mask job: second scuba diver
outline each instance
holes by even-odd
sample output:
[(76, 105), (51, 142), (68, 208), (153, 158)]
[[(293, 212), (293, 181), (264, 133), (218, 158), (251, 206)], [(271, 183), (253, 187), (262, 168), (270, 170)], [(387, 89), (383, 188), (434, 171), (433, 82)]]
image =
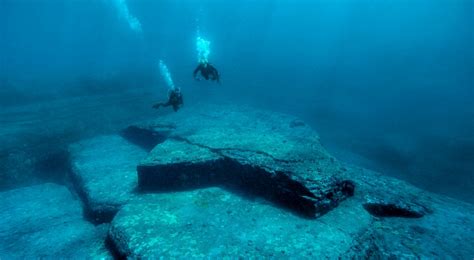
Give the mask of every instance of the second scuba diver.
[(177, 112), (181, 107), (183, 104), (183, 96), (180, 90), (180, 88), (173, 88), (175, 89), (170, 89), (168, 95), (168, 101), (166, 102), (161, 102), (154, 105), (153, 104), (153, 108), (157, 109), (161, 107), (165, 107), (172, 106), (174, 111)]
[(196, 48), (198, 56), (198, 65), (195, 69), (193, 73), (194, 79), (199, 80), (198, 73), (200, 73), (202, 78), (206, 80), (210, 80), (220, 82), (220, 77), (219, 73), (215, 67), (210, 63), (208, 58), (210, 54), (210, 41), (206, 40), (202, 37), (198, 36), (196, 40)]
[(172, 79), (171, 74), (168, 69), (168, 68), (165, 63), (161, 60), (159, 62), (159, 66), (160, 72), (166, 83), (168, 87), (168, 101), (166, 102), (161, 102), (154, 105), (153, 104), (153, 108), (157, 109), (161, 107), (165, 107), (172, 106), (174, 111), (177, 112), (183, 105), (183, 96), (181, 92), (180, 88), (176, 87), (175, 86)]
[(198, 66), (196, 68), (193, 73), (193, 77), (197, 80), (201, 80), (198, 76), (198, 72), (200, 72), (202, 77), (207, 80), (209, 80), (210, 79), (219, 83), (220, 78), (219, 73), (215, 67), (208, 62), (202, 61), (204, 62), (199, 62)]

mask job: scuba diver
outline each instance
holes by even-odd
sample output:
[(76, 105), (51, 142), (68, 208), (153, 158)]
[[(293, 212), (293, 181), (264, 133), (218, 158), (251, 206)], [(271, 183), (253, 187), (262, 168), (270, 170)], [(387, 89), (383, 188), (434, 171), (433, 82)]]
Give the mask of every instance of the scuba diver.
[(200, 79), (197, 74), (200, 72), (202, 77), (207, 80), (212, 79), (210, 80), (217, 81), (218, 84), (219, 82), (219, 73), (215, 67), (209, 63), (207, 62), (200, 62), (196, 68), (193, 73), (193, 77), (197, 80), (201, 80)]
[(202, 37), (198, 36), (196, 40), (196, 49), (198, 56), (198, 65), (194, 71), (193, 74), (194, 79), (199, 80), (201, 79), (197, 76), (199, 71), (201, 75), (206, 81), (210, 79), (214, 81), (220, 82), (220, 77), (219, 73), (215, 67), (209, 63), (209, 59), (208, 58), (210, 54), (210, 41), (206, 40)]
[(173, 88), (175, 89), (170, 89), (168, 95), (168, 101), (166, 102), (161, 102), (154, 105), (153, 106), (154, 109), (157, 109), (161, 107), (165, 107), (172, 106), (174, 111), (177, 112), (179, 109), (183, 104), (183, 96), (180, 90), (180, 88)]
[(177, 112), (181, 107), (183, 104), (183, 96), (181, 92), (180, 88), (176, 87), (175, 86), (170, 73), (167, 66), (166, 65), (162, 60), (160, 60), (159, 65), (160, 73), (164, 79), (168, 88), (168, 101), (166, 102), (161, 102), (154, 105), (153, 106), (154, 109), (157, 109), (161, 107), (165, 107), (172, 106), (174, 111)]

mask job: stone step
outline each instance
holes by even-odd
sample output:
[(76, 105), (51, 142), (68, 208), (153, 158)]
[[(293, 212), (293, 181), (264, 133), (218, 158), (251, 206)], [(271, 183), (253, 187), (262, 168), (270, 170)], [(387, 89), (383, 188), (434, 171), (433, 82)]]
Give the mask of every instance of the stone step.
[(311, 217), (320, 216), (338, 205), (340, 201), (353, 195), (355, 186), (349, 179), (341, 178), (339, 163), (321, 146), (318, 135), (308, 126), (296, 118), (278, 113), (234, 106), (206, 106), (187, 110), (131, 126), (126, 130), (128, 138), (135, 141), (141, 139), (140, 143), (154, 143), (157, 139), (161, 140), (145, 159), (137, 166), (139, 187), (142, 191), (184, 189), (221, 185), (260, 195), (272, 201)]
[(203, 258), (272, 258), (337, 258), (350, 249), (358, 233), (363, 231), (370, 225), (371, 217), (362, 207), (357, 207), (349, 201), (344, 202), (341, 206), (318, 219), (303, 218), (284, 209), (279, 208), (255, 197), (246, 197), (218, 188), (207, 188), (189, 191), (148, 194), (135, 199), (121, 209), (112, 222), (109, 234), (110, 239), (121, 256), (131, 258), (184, 258), (188, 259)]
[(110, 222), (120, 207), (126, 203), (133, 195), (136, 188), (137, 182), (136, 166), (140, 160), (146, 157), (147, 152), (141, 148), (129, 142), (118, 135), (110, 135), (108, 136), (101, 136), (81, 141), (70, 146), (73, 180), (76, 188), (84, 201), (86, 212), (91, 221), (99, 223)]

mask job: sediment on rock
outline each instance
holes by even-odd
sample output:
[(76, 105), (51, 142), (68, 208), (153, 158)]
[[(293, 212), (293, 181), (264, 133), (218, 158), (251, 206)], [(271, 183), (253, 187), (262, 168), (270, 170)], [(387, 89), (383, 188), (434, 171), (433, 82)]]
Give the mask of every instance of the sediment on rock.
[[(298, 161), (278, 160), (263, 152), (241, 149), (211, 149), (202, 145), (196, 145), (179, 138), (173, 138), (156, 147), (145, 160), (137, 167), (139, 188), (143, 191), (163, 190), (182, 190), (219, 185), (238, 190), (251, 194), (261, 196), (271, 201), (309, 217), (316, 217), (327, 212), (338, 205), (341, 201), (353, 195), (355, 186), (350, 180), (344, 180), (335, 176), (318, 176), (318, 178), (302, 178), (289, 167), (278, 167), (278, 163), (288, 164), (306, 162)], [(248, 155), (259, 158), (258, 162), (251, 162), (243, 160), (241, 155)]]
[(65, 187), (54, 184), (42, 184), (8, 191), (0, 193), (0, 258), (5, 259), (62, 258), (96, 258), (107, 259), (111, 257), (105, 247), (104, 242), (108, 227), (107, 225), (95, 226), (83, 219), (80, 204)]
[(286, 210), (258, 200), (251, 200), (224, 189), (214, 187), (188, 191), (144, 194), (122, 208), (112, 222), (109, 232), (109, 237), (122, 257), (137, 258), (242, 258), (251, 258), (257, 256), (263, 258), (314, 258), (318, 256), (329, 258), (338, 258), (349, 248), (354, 235), (368, 224), (371, 218), (362, 207), (352, 208), (352, 200), (340, 206), (342, 212), (332, 211), (317, 220), (300, 217)]
[(291, 179), (290, 174), (282, 172), (270, 172), (265, 169), (248, 165), (242, 165), (233, 159), (223, 158), (222, 159), (196, 164), (183, 163), (170, 165), (151, 166), (141, 165), (137, 167), (139, 183), (139, 188), (143, 191), (159, 191), (182, 190), (215, 186), (222, 186), (243, 191), (249, 194), (260, 196), (309, 217), (316, 217), (327, 212), (338, 205), (341, 201), (354, 194), (354, 184), (348, 180), (341, 180), (334, 178), (324, 180), (300, 182)]
[(178, 113), (161, 117), (157, 119), (136, 124), (127, 128), (123, 136), (136, 143), (157, 145), (137, 167), (139, 188), (144, 191), (157, 190), (179, 190), (220, 185), (258, 195), (310, 217), (320, 216), (338, 205), (341, 201), (354, 194), (355, 185), (350, 179), (342, 178), (339, 173), (339, 164), (320, 144), (318, 135), (308, 126), (296, 118), (282, 114), (243, 107), (231, 106), (204, 106), (193, 110), (192, 114)]
[(110, 222), (118, 210), (133, 196), (137, 181), (136, 166), (139, 161), (146, 156), (146, 151), (139, 147), (130, 143), (118, 135), (111, 135), (109, 136), (102, 136), (80, 141), (70, 146), (72, 175), (73, 184), (84, 203), (86, 215), (91, 222), (98, 223)]

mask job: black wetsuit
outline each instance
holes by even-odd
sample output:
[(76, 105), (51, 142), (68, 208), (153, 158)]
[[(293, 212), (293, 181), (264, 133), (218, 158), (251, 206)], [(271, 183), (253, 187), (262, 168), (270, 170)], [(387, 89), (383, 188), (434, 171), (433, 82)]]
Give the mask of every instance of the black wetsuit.
[(182, 93), (178, 90), (171, 90), (169, 94), (169, 97), (167, 102), (165, 103), (161, 102), (154, 105), (153, 108), (157, 109), (161, 107), (161, 106), (165, 107), (172, 106), (175, 112), (183, 105), (183, 98)]
[(200, 72), (203, 78), (207, 80), (212, 79), (210, 80), (214, 80), (218, 82), (220, 78), (219, 73), (216, 68), (209, 63), (199, 63), (199, 64), (196, 68), (193, 73), (193, 77), (198, 80), (197, 73)]

